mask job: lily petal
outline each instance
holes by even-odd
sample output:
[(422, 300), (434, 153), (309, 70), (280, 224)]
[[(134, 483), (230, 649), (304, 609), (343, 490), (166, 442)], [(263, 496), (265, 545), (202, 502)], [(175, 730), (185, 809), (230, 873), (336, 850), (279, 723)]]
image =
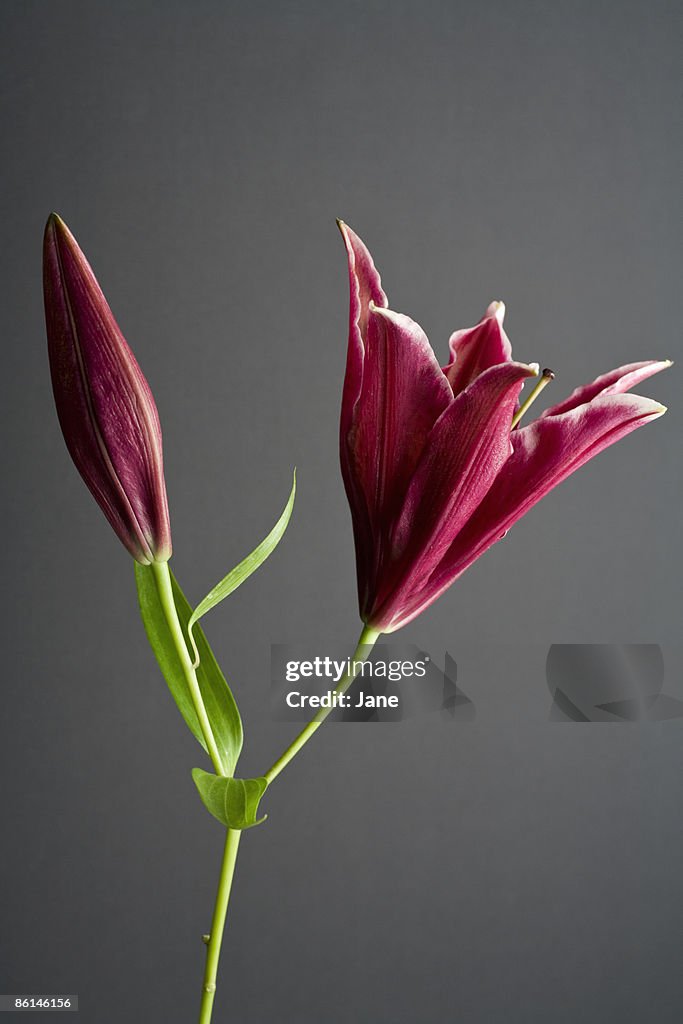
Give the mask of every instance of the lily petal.
[(354, 405), (360, 393), (363, 368), (363, 359), (370, 302), (379, 307), (386, 307), (388, 303), (387, 297), (382, 289), (380, 276), (375, 266), (371, 255), (362, 241), (349, 226), (340, 220), (338, 224), (347, 251), (350, 292), (349, 338), (348, 343), (346, 372), (342, 402), (341, 425), (342, 433), (348, 429)]
[[(435, 424), (425, 444), (422, 456), (414, 471), (391, 536), (391, 552), (385, 553), (382, 592), (376, 595), (372, 607), (366, 608), (367, 622), (389, 632), (403, 624), (403, 606), (439, 563), (457, 535), (484, 497), (510, 454), (510, 424), (516, 401), (525, 378), (535, 375), (536, 369), (524, 364), (509, 362), (487, 369), (450, 403)], [(387, 568), (387, 553), (395, 564)]]
[(661, 416), (667, 410), (656, 401), (634, 395), (606, 395), (567, 412), (540, 419), (512, 434), (513, 453), (502, 468), (493, 484), (465, 527), (458, 535), (410, 610), (409, 619), (434, 600), (473, 562), (506, 533), (511, 526), (545, 495), (598, 453), (639, 427)]
[(546, 410), (541, 414), (541, 418), (557, 415), (571, 410), (592, 400), (600, 395), (605, 395), (625, 393), (649, 377), (671, 366), (671, 360), (649, 360), (624, 365), (598, 377), (593, 382), (575, 389), (568, 398)]
[(376, 571), (382, 559), (388, 524), (394, 520), (434, 423), (453, 400), (452, 393), (422, 328), (408, 317), (376, 306), (371, 301), (364, 336), (364, 366), (360, 393), (354, 406), (348, 433), (341, 436), (342, 462), (348, 497), (354, 511), (354, 523), (359, 525), (356, 533), (359, 578), (365, 580), (366, 590), (372, 590)]
[(501, 302), (493, 302), (489, 306), (483, 319), (474, 327), (454, 332), (449, 340), (450, 360), (444, 371), (456, 396), (478, 376), (488, 368), (512, 360), (511, 344), (503, 328), (505, 305)]

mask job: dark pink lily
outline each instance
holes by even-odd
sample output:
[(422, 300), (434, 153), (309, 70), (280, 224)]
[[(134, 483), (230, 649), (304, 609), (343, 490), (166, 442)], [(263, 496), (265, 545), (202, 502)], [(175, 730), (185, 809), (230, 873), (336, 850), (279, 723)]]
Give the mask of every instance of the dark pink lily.
[(159, 419), (152, 393), (117, 324), (87, 260), (66, 225), (55, 213), (50, 216), (46, 225), (43, 254), (44, 294), (49, 356), (54, 396), (60, 424), (69, 452), (82, 477), (113, 528), (134, 559), (143, 564), (167, 560), (171, 554), (171, 537), (163, 469), (162, 440)]
[(381, 632), (393, 632), (421, 613), (543, 496), (592, 457), (633, 430), (663, 414), (665, 407), (649, 399), (625, 393), (639, 382), (671, 365), (668, 360), (639, 362), (618, 368), (577, 391), (527, 426), (517, 429), (518, 398), (525, 379), (538, 375), (538, 365), (512, 361), (510, 343), (503, 328), (504, 305), (493, 302), (478, 325), (451, 335), (449, 365), (441, 368), (422, 329), (408, 317), (391, 311), (371, 256), (360, 238), (346, 225), (339, 222), (348, 255), (350, 286), (350, 327), (340, 426), (341, 468), (353, 519), (360, 609), (363, 622)]

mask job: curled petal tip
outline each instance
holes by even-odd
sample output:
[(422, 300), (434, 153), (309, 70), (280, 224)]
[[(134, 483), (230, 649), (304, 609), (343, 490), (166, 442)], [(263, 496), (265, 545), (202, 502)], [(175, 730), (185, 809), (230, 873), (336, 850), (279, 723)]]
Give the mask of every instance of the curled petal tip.
[(540, 372), (540, 364), (537, 362), (532, 362), (527, 365), (530, 372), (530, 375), (534, 376), (538, 376)]
[(601, 375), (589, 384), (576, 388), (566, 399), (542, 412), (543, 418), (569, 411), (590, 402), (599, 397), (626, 393), (651, 376), (669, 368), (672, 364), (671, 360), (648, 360), (627, 364)]
[(344, 220), (340, 218), (336, 218), (336, 224), (342, 236), (345, 245), (347, 249), (352, 248), (352, 243), (348, 226)]
[(499, 300), (493, 300), (487, 308), (485, 316), (488, 317), (495, 317), (501, 326), (503, 323), (506, 311), (506, 307), (504, 302)]

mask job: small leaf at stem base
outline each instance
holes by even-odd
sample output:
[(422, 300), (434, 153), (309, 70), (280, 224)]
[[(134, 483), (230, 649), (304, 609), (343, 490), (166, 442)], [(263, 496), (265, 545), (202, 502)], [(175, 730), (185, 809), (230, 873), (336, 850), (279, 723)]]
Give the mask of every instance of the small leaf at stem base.
[(195, 767), (192, 771), (192, 776), (201, 798), (207, 809), (216, 819), (229, 828), (236, 830), (248, 829), (263, 822), (267, 816), (256, 818), (259, 803), (268, 785), (267, 780), (262, 777), (251, 779), (240, 779), (217, 776)]

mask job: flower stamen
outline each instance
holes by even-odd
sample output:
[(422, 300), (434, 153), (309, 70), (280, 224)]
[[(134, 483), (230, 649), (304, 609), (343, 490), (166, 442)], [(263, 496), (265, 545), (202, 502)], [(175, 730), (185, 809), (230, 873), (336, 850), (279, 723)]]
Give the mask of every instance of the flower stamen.
[(515, 427), (542, 391), (554, 378), (554, 374), (552, 370), (545, 368), (542, 372), (539, 380), (528, 396), (513, 416), (511, 424), (511, 430)]

